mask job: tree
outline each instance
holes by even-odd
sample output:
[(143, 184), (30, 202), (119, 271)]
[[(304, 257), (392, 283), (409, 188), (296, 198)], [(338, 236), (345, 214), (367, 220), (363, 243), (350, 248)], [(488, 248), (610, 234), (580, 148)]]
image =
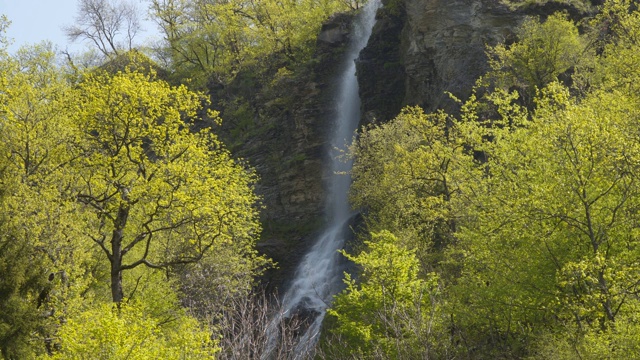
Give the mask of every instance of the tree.
[[(637, 133), (638, 112), (632, 100), (617, 93), (595, 92), (579, 103), (570, 100), (567, 89), (553, 82), (537, 100), (538, 108), (529, 122), (525, 113), (510, 127), (511, 114), (500, 124), (487, 132), (487, 140), (479, 149), (487, 154), (485, 177), (474, 185), (474, 199), (469, 208), (472, 217), (458, 233), (459, 247), (453, 252), (461, 262), (463, 274), (452, 291), (459, 302), (457, 308), (458, 326), (468, 329), (465, 338), (489, 342), (493, 348), (501, 348), (512, 356), (526, 350), (548, 328), (570, 324), (579, 332), (604, 330), (637, 308), (639, 259), (636, 247), (638, 183), (635, 175), (640, 159), (637, 145), (630, 135)], [(510, 106), (510, 99), (500, 106)]]
[(419, 255), (425, 266), (435, 266), (444, 248), (455, 241), (454, 236), (460, 208), (464, 206), (464, 187), (473, 170), (473, 155), (468, 150), (458, 121), (444, 113), (426, 114), (418, 107), (407, 107), (390, 123), (365, 129), (350, 150), (355, 159), (352, 171), (353, 183), (350, 190), (350, 199), (353, 205), (366, 211), (365, 218), (371, 231), (389, 230), (400, 236), (410, 247), (420, 249)]
[[(637, 352), (640, 261), (638, 236), (640, 188), (637, 175), (640, 164), (638, 74), (636, 69), (639, 17), (631, 2), (612, 0), (606, 4), (607, 13), (599, 21), (611, 20), (610, 37), (589, 67), (576, 67), (576, 75), (588, 81), (577, 97), (555, 79), (569, 66), (553, 50), (571, 51), (576, 28), (561, 17), (551, 17), (543, 24), (529, 23), (519, 42), (503, 48), (502, 63), (483, 79), (493, 81), (480, 83), (483, 98), (472, 97), (462, 105), (460, 119), (438, 113), (419, 117), (406, 110), (389, 124), (365, 130), (356, 145), (352, 197), (363, 210), (370, 228), (400, 230), (402, 243), (416, 248), (438, 219), (454, 219), (447, 246), (441, 249), (440, 267), (423, 260), (420, 274), (438, 273), (442, 312), (447, 314), (447, 329), (455, 351), (451, 357), (488, 358), (626, 358)], [(370, 347), (377, 343), (367, 309), (355, 306), (343, 319), (342, 339), (346, 344), (368, 350), (361, 339), (371, 339)], [(364, 275), (361, 288), (350, 286), (339, 301), (363, 305), (371, 303), (362, 294), (368, 279)], [(379, 252), (370, 262), (388, 260), (389, 250)], [(379, 335), (392, 343), (395, 334)], [(499, 69), (520, 71), (501, 74)]]
[[(0, 62), (3, 99), (0, 114), (0, 233), (0, 267), (4, 269), (0, 287), (0, 350), (6, 358), (30, 358), (45, 350), (45, 343), (49, 345), (56, 317), (64, 314), (61, 310), (68, 299), (85, 290), (88, 283), (92, 281), (91, 274), (84, 269), (90, 249), (80, 250), (83, 244), (79, 241), (79, 224), (83, 222), (74, 200), (65, 197), (62, 190), (68, 185), (61, 173), (62, 169), (70, 165), (78, 155), (76, 144), (77, 136), (69, 113), (72, 91), (65, 81), (62, 72), (53, 65), (54, 54), (48, 45), (38, 45), (20, 49), (14, 57), (3, 53)], [(73, 288), (68, 287), (73, 282)]]
[(169, 60), (174, 69), (193, 81), (215, 75), (217, 81), (229, 81), (239, 70), (254, 66), (264, 66), (266, 60), (278, 59), (295, 63), (307, 60), (313, 51), (316, 36), (324, 20), (334, 13), (348, 8), (347, 2), (338, 0), (266, 1), (244, 1), (238, 0), (222, 1), (200, 0), (196, 1), (174, 0), (153, 0), (151, 8), (152, 15), (164, 33), (165, 41), (165, 49), (161, 51)]
[(640, 13), (637, 9), (637, 5), (634, 1), (620, 0), (611, 0), (606, 2), (600, 14), (594, 18), (591, 24), (595, 31), (595, 39), (591, 40), (601, 47), (602, 53), (595, 65), (593, 71), (584, 71), (581, 75), (586, 76), (588, 86), (618, 91), (634, 97), (640, 90), (637, 80), (640, 76), (638, 72), (640, 65), (639, 45), (640, 41)]
[(578, 30), (574, 23), (567, 19), (565, 15), (555, 14), (550, 16), (542, 23), (536, 19), (528, 18), (517, 30), (518, 41), (508, 46), (500, 44), (488, 50), (491, 69), (484, 79), (494, 83), (497, 88), (508, 89), (514, 86), (518, 88), (520, 95), (524, 97), (527, 104), (532, 105), (532, 100), (536, 93), (536, 89), (541, 89), (549, 83), (558, 79), (559, 75), (579, 64), (586, 51), (585, 43), (578, 34)]
[(75, 25), (67, 26), (64, 30), (70, 41), (83, 40), (88, 40), (95, 45), (98, 50), (106, 57), (120, 54), (122, 50), (132, 50), (134, 40), (140, 29), (140, 25), (139, 16), (136, 7), (131, 3), (125, 0), (80, 0)]
[(154, 359), (212, 359), (217, 349), (208, 329), (201, 327), (197, 320), (181, 312), (168, 318), (155, 317), (148, 313), (142, 304), (134, 301), (123, 304), (117, 309), (111, 304), (102, 304), (70, 318), (62, 326), (59, 332), (60, 348), (51, 359), (86, 359), (89, 353), (92, 359), (135, 359), (139, 360)]
[(123, 273), (141, 266), (156, 269), (162, 269), (198, 261), (209, 252), (218, 249), (227, 249), (250, 258), (254, 256), (252, 245), (259, 231), (255, 203), (257, 199), (252, 190), (254, 175), (237, 164), (207, 128), (193, 133), (191, 120), (200, 112), (202, 98), (183, 87), (172, 87), (147, 75), (126, 71), (112, 76), (97, 72), (89, 75), (79, 87), (75, 120), (81, 131), (84, 158), (78, 163), (75, 197), (95, 218), (85, 225), (85, 235), (98, 245), (110, 263), (111, 293), (114, 302), (121, 302), (125, 296), (123, 289)]
[(438, 300), (439, 291), (438, 278), (434, 273), (428, 274), (425, 279), (419, 277), (419, 263), (414, 252), (403, 247), (395, 236), (386, 230), (379, 233), (373, 233), (371, 241), (366, 241), (367, 250), (356, 256), (342, 253), (350, 260), (362, 268), (362, 273), (357, 284), (347, 273), (345, 279), (346, 289), (338, 295), (328, 313), (336, 323), (333, 333), (342, 336), (349, 345), (348, 353), (358, 354), (366, 358), (372, 358), (375, 353), (378, 357), (394, 359), (425, 358), (436, 356), (442, 335), (442, 320)]

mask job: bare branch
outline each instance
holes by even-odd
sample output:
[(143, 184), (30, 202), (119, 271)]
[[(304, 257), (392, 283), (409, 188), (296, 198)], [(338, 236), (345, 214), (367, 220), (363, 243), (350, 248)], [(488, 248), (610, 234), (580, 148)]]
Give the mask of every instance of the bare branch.
[(80, 0), (76, 22), (74, 25), (64, 27), (63, 29), (70, 41), (87, 40), (95, 45), (98, 50), (106, 56), (117, 55), (123, 50), (132, 50), (134, 39), (141, 29), (138, 11), (134, 4), (125, 0)]

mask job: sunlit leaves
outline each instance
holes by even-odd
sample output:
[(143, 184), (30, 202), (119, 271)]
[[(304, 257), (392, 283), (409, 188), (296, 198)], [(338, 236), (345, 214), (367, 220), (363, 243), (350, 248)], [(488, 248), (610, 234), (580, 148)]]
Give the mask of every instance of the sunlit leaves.
[(214, 74), (217, 80), (229, 80), (239, 71), (249, 66), (262, 65), (271, 58), (280, 56), (289, 61), (297, 62), (307, 60), (313, 51), (316, 36), (323, 21), (334, 13), (348, 8), (347, 2), (336, 0), (237, 1), (217, 1), (202, 0), (189, 2), (182, 0), (153, 0), (152, 5), (152, 14), (164, 32), (166, 44), (165, 55), (172, 66), (186, 78), (201, 85), (202, 77)]
[[(550, 16), (543, 24), (531, 19), (521, 27), (518, 43), (492, 48), (492, 71), (479, 82), (479, 90), (461, 106), (460, 120), (441, 114), (422, 115), (406, 111), (388, 124), (365, 130), (354, 147), (356, 155), (352, 200), (366, 211), (365, 216), (371, 229), (397, 231), (408, 246), (418, 248), (427, 237), (429, 226), (445, 216), (449, 219), (448, 242), (444, 248), (430, 247), (431, 259), (440, 257), (439, 267), (421, 257), (423, 272), (437, 271), (443, 288), (442, 309), (451, 315), (452, 338), (462, 341), (458, 349), (471, 357), (600, 358), (623, 358), (637, 348), (632, 339), (639, 332), (634, 322), (639, 305), (640, 254), (638, 250), (640, 191), (637, 174), (640, 170), (637, 75), (638, 12), (626, 1), (609, 1), (595, 22), (603, 27), (597, 55), (585, 50), (585, 36), (579, 36), (576, 27), (562, 16)], [(556, 81), (560, 78), (568, 85), (574, 69), (580, 82), (570, 89)], [(366, 329), (364, 319), (350, 323), (353, 329)], [(412, 118), (428, 124), (435, 132), (424, 131)], [(455, 191), (442, 191), (445, 178)], [(436, 167), (447, 159), (449, 168)], [(355, 297), (361, 290), (349, 288)]]
[(414, 252), (403, 247), (395, 236), (387, 231), (372, 234), (372, 240), (365, 242), (367, 250), (356, 256), (345, 254), (351, 261), (362, 267), (362, 274), (357, 282), (348, 275), (345, 280), (347, 289), (336, 297), (334, 304), (328, 312), (337, 322), (337, 326), (333, 331), (344, 338), (353, 347), (347, 351), (353, 354), (360, 354), (366, 358), (372, 357), (376, 354), (385, 358), (400, 359), (422, 357), (429, 357), (437, 343), (442, 324), (438, 307), (438, 276), (432, 273), (428, 274), (427, 279), (419, 278), (419, 262)]
[(508, 46), (502, 44), (489, 48), (488, 52), (491, 69), (484, 79), (493, 83), (496, 87), (506, 89), (514, 86), (520, 89), (521, 96), (525, 96), (529, 103), (535, 95), (536, 89), (541, 89), (551, 82), (557, 80), (559, 75), (579, 64), (582, 60), (586, 51), (585, 41), (578, 35), (578, 29), (575, 24), (562, 15), (555, 14), (550, 16), (542, 23), (536, 19), (527, 19), (518, 31), (518, 41)]
[[(233, 284), (238, 289), (248, 288), (257, 267), (264, 263), (255, 253), (253, 245), (260, 230), (257, 220), (256, 196), (252, 192), (255, 175), (234, 160), (212, 133), (205, 129), (196, 132), (192, 123), (205, 115), (203, 96), (155, 79), (152, 71), (147, 75), (128, 69), (116, 74), (108, 74), (100, 70), (75, 75), (73, 84), (56, 65), (51, 51), (45, 45), (20, 50), (14, 57), (1, 53), (2, 110), (0, 114), (0, 229), (0, 267), (12, 269), (0, 283), (6, 291), (0, 313), (0, 351), (7, 357), (32, 357), (58, 345), (57, 325), (68, 324), (61, 333), (65, 349), (81, 357), (85, 348), (119, 346), (131, 350), (131, 345), (150, 355), (144, 339), (161, 337), (165, 345), (177, 339), (182, 349), (165, 346), (161, 358), (169, 358), (199, 350), (197, 343), (208, 343), (211, 332), (199, 329), (196, 320), (182, 316), (184, 327), (173, 332), (169, 341), (161, 319), (150, 320), (144, 315), (112, 312), (102, 305), (114, 301), (138, 301), (147, 308), (158, 300), (174, 296), (175, 289), (165, 286), (163, 294), (148, 291), (154, 272), (147, 267), (163, 268), (204, 259), (222, 264), (241, 264), (213, 271), (211, 275)], [(104, 331), (106, 337), (96, 343), (90, 343), (92, 330)], [(75, 346), (67, 335), (88, 341)], [(88, 322), (83, 316), (104, 320), (101, 324)], [(203, 347), (203, 354), (210, 355), (210, 348)], [(206, 114), (218, 121), (216, 113)], [(217, 305), (223, 299), (211, 299)], [(177, 310), (176, 301), (169, 308)], [(82, 326), (94, 324), (95, 329)]]
[[(77, 132), (70, 118), (70, 105), (73, 99), (71, 89), (65, 81), (62, 73), (53, 63), (53, 54), (46, 44), (20, 49), (14, 57), (4, 54), (0, 62), (3, 74), (3, 110), (0, 115), (0, 209), (2, 215), (0, 221), (0, 264), (11, 267), (11, 271), (3, 272), (3, 282), (8, 285), (0, 307), (2, 351), (6, 357), (30, 357), (44, 350), (44, 339), (50, 336), (58, 316), (64, 316), (62, 308), (68, 304), (68, 300), (86, 290), (93, 280), (92, 273), (84, 271), (93, 265), (91, 244), (80, 237), (84, 216), (66, 191), (74, 177), (68, 174), (71, 164), (82, 154), (77, 147)], [(21, 348), (30, 350), (21, 354)]]
[(86, 154), (80, 162), (77, 199), (96, 215), (96, 221), (87, 228), (86, 235), (103, 249), (116, 271), (122, 271), (144, 265), (151, 267), (163, 267), (195, 261), (220, 245), (234, 247), (241, 253), (250, 254), (249, 248), (259, 230), (254, 205), (256, 199), (251, 190), (253, 175), (235, 163), (214, 136), (206, 129), (196, 133), (191, 131), (189, 122), (200, 110), (202, 98), (183, 87), (171, 87), (165, 83), (135, 72), (125, 72), (112, 76), (98, 73), (90, 76), (82, 83), (76, 115), (83, 134), (83, 144)]
[(162, 317), (155, 317), (148, 313), (138, 302), (131, 302), (117, 307), (112, 304), (104, 304), (69, 318), (60, 330), (60, 350), (51, 358), (56, 359), (94, 359), (212, 359), (216, 350), (208, 330), (202, 328), (197, 320), (183, 313)]
[(420, 108), (407, 108), (390, 123), (366, 129), (351, 150), (356, 159), (353, 169), (353, 182), (350, 195), (354, 206), (366, 208), (373, 229), (389, 229), (401, 235), (423, 250), (422, 255), (436, 248), (442, 248), (452, 240), (450, 236), (455, 229), (456, 215), (454, 208), (460, 204), (464, 180), (471, 176), (473, 157), (466, 149), (456, 121), (443, 113), (425, 115)]

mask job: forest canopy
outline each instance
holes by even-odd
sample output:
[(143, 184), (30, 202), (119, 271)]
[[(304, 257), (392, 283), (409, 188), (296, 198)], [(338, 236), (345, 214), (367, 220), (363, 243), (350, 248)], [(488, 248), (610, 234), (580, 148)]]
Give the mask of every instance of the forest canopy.
[[(638, 138), (640, 131), (638, 54), (640, 15), (632, 1), (607, 1), (596, 17), (582, 24), (584, 32), (562, 14), (523, 22), (516, 43), (488, 48), (491, 70), (479, 80), (471, 98), (460, 102), (460, 114), (424, 113), (420, 108), (407, 108), (391, 122), (366, 128), (351, 148), (355, 160), (351, 201), (366, 211), (365, 220), (373, 235), (358, 256), (349, 255), (363, 268), (362, 283), (358, 286), (348, 277), (346, 291), (338, 296), (333, 314), (337, 333), (351, 342), (355, 334), (368, 334), (369, 344), (359, 348), (363, 358), (536, 358), (573, 359), (632, 358), (638, 353), (640, 290), (640, 258), (638, 234), (639, 165)], [(376, 276), (395, 276), (381, 294), (415, 285), (415, 281), (435, 282), (425, 304), (408, 297), (395, 298), (393, 303), (361, 301)], [(375, 267), (371, 256), (385, 257), (378, 250), (393, 235), (397, 245), (414, 252), (421, 263), (417, 280), (394, 270), (398, 265), (388, 262), (385, 268)], [(374, 329), (386, 329), (381, 339)]]
[[(208, 329), (180, 307), (179, 287), (174, 282), (183, 271), (196, 276), (198, 269), (188, 267), (195, 263), (233, 263), (227, 270), (208, 272), (212, 284), (221, 279), (236, 284), (224, 294), (228, 298), (249, 290), (254, 276), (265, 262), (252, 248), (260, 233), (254, 173), (232, 158), (208, 128), (196, 130), (193, 125), (203, 117), (216, 118), (217, 114), (201, 110), (207, 99), (183, 86), (172, 86), (154, 76), (127, 69), (109, 74), (98, 68), (73, 77), (55, 64), (53, 52), (44, 45), (23, 48), (16, 55), (0, 54), (2, 93), (0, 164), (1, 183), (0, 200), (0, 266), (3, 270), (0, 325), (0, 350), (4, 358), (31, 358), (49, 353), (67, 359), (91, 350), (107, 359), (145, 350), (141, 347), (153, 334), (174, 357), (192, 350), (207, 355), (217, 350)], [(209, 300), (217, 306), (223, 306), (223, 296)], [(87, 327), (86, 318), (94, 319), (101, 324)]]

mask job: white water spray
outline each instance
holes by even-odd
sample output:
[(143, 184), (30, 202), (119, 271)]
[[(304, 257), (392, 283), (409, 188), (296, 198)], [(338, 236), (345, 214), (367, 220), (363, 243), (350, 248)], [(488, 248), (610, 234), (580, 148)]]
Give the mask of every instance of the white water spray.
[(355, 62), (361, 51), (367, 44), (374, 24), (376, 11), (381, 5), (380, 0), (370, 0), (357, 17), (354, 24), (354, 34), (346, 54), (344, 70), (340, 77), (336, 105), (337, 116), (332, 141), (331, 167), (332, 173), (329, 183), (327, 209), (329, 221), (326, 228), (299, 265), (294, 278), (283, 299), (283, 315), (287, 317), (302, 309), (307, 312), (318, 314), (298, 341), (300, 345), (296, 352), (300, 354), (305, 353), (306, 347), (314, 345), (329, 303), (334, 295), (342, 288), (342, 270), (338, 250), (343, 247), (348, 229), (349, 220), (352, 216), (347, 196), (351, 180), (348, 174), (352, 166), (352, 162), (345, 162), (338, 157), (350, 142), (360, 119), (360, 102)]

